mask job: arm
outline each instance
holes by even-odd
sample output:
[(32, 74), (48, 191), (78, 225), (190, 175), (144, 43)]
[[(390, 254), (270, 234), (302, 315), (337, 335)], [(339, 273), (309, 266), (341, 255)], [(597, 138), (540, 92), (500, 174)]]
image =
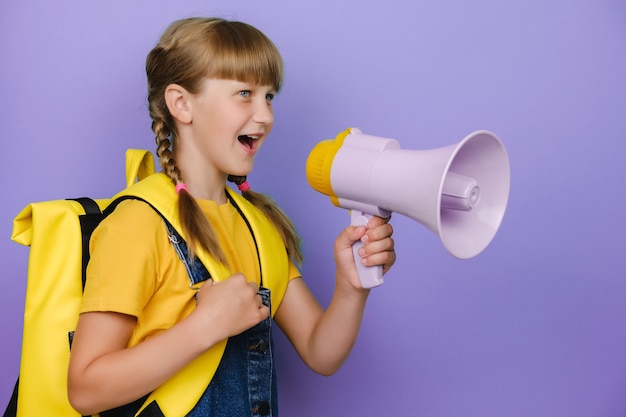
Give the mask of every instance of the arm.
[(71, 405), (83, 415), (89, 415), (134, 401), (158, 387), (200, 354), (222, 340), (255, 325), (269, 315), (269, 309), (262, 305), (256, 284), (246, 282), (245, 276), (238, 274), (218, 284), (207, 283), (200, 288), (197, 307), (190, 315), (167, 330), (130, 348), (125, 348), (137, 320), (132, 316), (110, 312), (94, 312), (80, 314), (70, 360), (68, 379), (68, 393)]
[(367, 299), (370, 291), (361, 287), (352, 251), (352, 243), (360, 239), (365, 243), (360, 251), (361, 261), (366, 265), (383, 265), (383, 273), (386, 273), (395, 261), (395, 253), (393, 249), (392, 228), (385, 219), (374, 217), (369, 221), (367, 230), (362, 226), (348, 226), (335, 240), (336, 286), (331, 302), (326, 310), (322, 308), (311, 293), (302, 279), (293, 279), (289, 284), (283, 300), (275, 316), (275, 320), (289, 339), (304, 362), (313, 370), (324, 375), (331, 375), (339, 369), (351, 351), (358, 335)]

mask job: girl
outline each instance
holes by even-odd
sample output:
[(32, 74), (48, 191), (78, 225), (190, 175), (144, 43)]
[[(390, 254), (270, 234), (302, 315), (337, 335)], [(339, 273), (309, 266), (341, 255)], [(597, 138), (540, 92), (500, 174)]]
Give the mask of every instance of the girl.
[[(351, 245), (359, 239), (364, 242), (358, 261), (368, 265), (382, 265), (385, 273), (395, 261), (391, 227), (385, 219), (374, 217), (366, 227), (348, 226), (335, 240), (336, 288), (327, 310), (322, 309), (305, 284), (296, 265), (302, 262), (301, 244), (291, 222), (268, 197), (251, 191), (245, 177), (253, 168), (254, 158), (271, 130), (273, 123), (272, 100), (281, 87), (284, 66), (275, 45), (256, 29), (244, 23), (213, 18), (191, 18), (173, 22), (147, 57), (148, 103), (162, 171), (137, 184), (153, 189), (177, 208), (183, 242), (174, 228), (146, 203), (135, 200), (123, 201), (93, 234), (87, 283), (70, 358), (68, 389), (71, 405), (83, 415), (133, 415), (143, 403), (158, 409), (168, 401), (145, 398), (165, 390), (168, 384), (184, 391), (200, 391), (183, 411), (165, 411), (165, 415), (216, 416), (277, 415), (276, 377), (272, 358), (271, 321), (275, 321), (291, 342), (302, 359), (313, 371), (330, 376), (343, 364), (356, 339), (369, 291), (360, 286)], [(207, 253), (217, 265), (206, 269), (196, 256)], [(245, 200), (225, 186), (227, 180), (237, 184)], [(200, 369), (192, 379), (180, 384), (173, 382)], [(216, 279), (221, 268), (227, 272), (226, 279)], [(197, 361), (209, 357), (206, 369)], [(178, 393), (175, 405), (185, 402)]]

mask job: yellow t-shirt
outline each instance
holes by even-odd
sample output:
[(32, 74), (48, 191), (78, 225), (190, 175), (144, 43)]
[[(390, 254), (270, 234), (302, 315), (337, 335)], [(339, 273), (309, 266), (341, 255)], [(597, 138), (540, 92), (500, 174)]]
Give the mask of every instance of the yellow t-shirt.
[[(104, 220), (94, 232), (91, 239), (91, 257), (87, 270), (87, 279), (80, 312), (109, 311), (131, 315), (138, 319), (129, 343), (132, 346), (171, 327), (191, 312), (195, 306), (195, 290), (190, 288), (190, 281), (185, 268), (169, 240), (166, 228), (160, 215), (145, 203), (134, 200), (128, 200), (119, 204), (115, 211)], [(199, 205), (211, 223), (233, 274), (240, 271), (251, 281), (259, 282), (260, 274), (257, 253), (250, 231), (241, 216), (230, 202), (221, 205), (209, 200), (198, 200)], [(297, 277), (301, 274), (291, 261), (287, 281)]]

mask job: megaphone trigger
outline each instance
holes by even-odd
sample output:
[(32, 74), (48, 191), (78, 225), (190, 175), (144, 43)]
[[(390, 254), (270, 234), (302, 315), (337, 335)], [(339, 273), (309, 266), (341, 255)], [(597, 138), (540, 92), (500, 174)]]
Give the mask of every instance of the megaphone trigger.
[[(365, 289), (373, 288), (380, 285), (384, 282), (381, 265), (371, 266), (362, 265), (361, 258), (358, 252), (364, 244), (359, 240), (354, 243), (352, 247), (354, 259), (361, 284)], [(373, 216), (370, 214), (355, 210), (350, 210), (351, 216), (351, 226), (363, 226), (367, 227), (369, 221)]]

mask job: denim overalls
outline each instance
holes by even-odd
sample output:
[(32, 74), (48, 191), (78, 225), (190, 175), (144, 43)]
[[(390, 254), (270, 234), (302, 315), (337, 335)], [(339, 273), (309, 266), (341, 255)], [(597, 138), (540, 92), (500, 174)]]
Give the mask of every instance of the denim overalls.
[[(188, 413), (186, 417), (254, 417), (265, 416), (278, 417), (276, 372), (273, 359), (273, 341), (271, 333), (272, 322), (271, 315), (255, 326), (234, 337), (228, 339), (222, 358), (210, 383), (193, 409)], [(192, 288), (197, 284), (210, 278), (210, 274), (199, 259), (190, 260), (187, 245), (178, 232), (164, 219), (170, 241), (186, 268)], [(101, 413), (101, 417), (133, 417), (148, 396), (127, 405)], [(139, 415), (143, 417), (160, 417), (164, 415), (153, 402)], [(271, 309), (270, 290), (263, 287), (263, 281), (261, 276), (260, 294), (265, 305)], [(241, 212), (235, 202), (231, 200), (233, 205)], [(164, 416), (168, 417), (183, 417), (181, 416)]]

